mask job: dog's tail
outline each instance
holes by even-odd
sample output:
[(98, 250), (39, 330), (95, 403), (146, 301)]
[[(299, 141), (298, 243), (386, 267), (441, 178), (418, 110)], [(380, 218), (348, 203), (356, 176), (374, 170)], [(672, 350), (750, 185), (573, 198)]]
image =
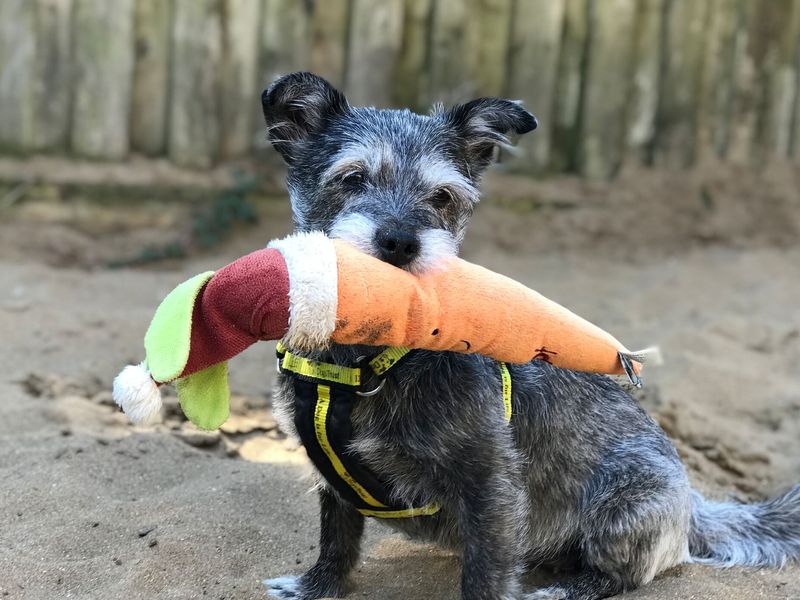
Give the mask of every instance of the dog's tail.
[(708, 501), (695, 491), (692, 498), (693, 507), (689, 540), (689, 549), (693, 561), (717, 566), (728, 567), (736, 565), (759, 567), (765, 566), (779, 567), (790, 561), (800, 559), (800, 483), (781, 496), (758, 504), (749, 504)]

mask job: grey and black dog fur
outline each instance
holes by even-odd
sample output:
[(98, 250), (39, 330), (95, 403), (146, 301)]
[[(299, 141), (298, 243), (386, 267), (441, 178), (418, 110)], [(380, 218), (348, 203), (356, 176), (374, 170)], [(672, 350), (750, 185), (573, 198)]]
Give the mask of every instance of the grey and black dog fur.
[[(800, 485), (773, 501), (753, 505), (708, 502), (691, 488), (674, 446), (656, 422), (621, 388), (604, 376), (559, 370), (542, 361), (509, 366), (513, 380), (513, 421), (505, 423), (499, 369), (494, 361), (478, 355), (417, 351), (390, 373), (380, 394), (360, 402), (353, 413), (354, 437), (352, 448), (368, 466), (390, 479), (398, 505), (422, 500), (439, 502), (443, 508), (434, 516), (383, 521), (416, 539), (433, 541), (458, 550), (462, 557), (461, 595), (464, 600), (570, 599), (590, 600), (612, 596), (650, 582), (657, 573), (674, 565), (690, 561), (721, 565), (779, 566), (800, 556)], [(297, 231), (319, 230), (349, 240), (367, 252), (411, 271), (422, 270), (446, 254), (456, 253), (479, 196), (479, 178), (509, 134), (524, 134), (536, 128), (536, 119), (517, 102), (486, 97), (446, 110), (439, 106), (427, 117), (409, 111), (351, 107), (343, 95), (322, 79), (306, 72), (278, 78), (262, 95), (269, 137), (288, 165), (288, 184)], [(318, 487), (321, 509), (320, 555), (316, 564), (303, 575), (265, 581), (273, 597), (305, 600), (345, 595), (348, 574), (357, 562), (365, 518), (321, 481)], [(519, 581), (524, 571), (549, 562), (575, 565), (574, 575), (548, 588), (524, 592)], [(284, 429), (293, 432), (294, 393), (291, 383), (282, 376), (274, 407)], [(337, 346), (313, 356), (328, 361), (352, 366), (359, 357), (376, 355), (381, 349)]]

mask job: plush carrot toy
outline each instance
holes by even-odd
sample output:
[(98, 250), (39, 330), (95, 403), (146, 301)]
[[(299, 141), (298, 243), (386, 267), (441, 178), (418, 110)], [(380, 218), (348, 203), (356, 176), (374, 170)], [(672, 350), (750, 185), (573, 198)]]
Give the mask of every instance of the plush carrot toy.
[(244, 256), (215, 273), (210, 271), (193, 277), (173, 290), (158, 308), (145, 337), (146, 360), (140, 365), (126, 367), (114, 381), (114, 398), (134, 422), (152, 422), (162, 407), (158, 384), (175, 380), (181, 405), (188, 418), (201, 428), (216, 429), (228, 416), (227, 360), (259, 340), (281, 340), (289, 348), (305, 350), (322, 349), (331, 343), (417, 348), (483, 354), (501, 361), (521, 363), (539, 359), (567, 369), (612, 374), (626, 374), (637, 385), (641, 363), (656, 351), (630, 352), (610, 334), (518, 282), (456, 257), (421, 275), (412, 274), (367, 255), (340, 240), (331, 240), (321, 233), (303, 233), (270, 243), (269, 247)]

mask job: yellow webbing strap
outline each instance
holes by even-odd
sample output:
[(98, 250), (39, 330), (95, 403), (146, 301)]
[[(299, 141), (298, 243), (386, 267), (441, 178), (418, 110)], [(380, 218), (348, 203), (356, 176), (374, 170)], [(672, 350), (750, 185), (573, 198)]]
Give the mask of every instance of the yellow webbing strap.
[(281, 369), (290, 371), (303, 376), (315, 379), (357, 387), (361, 386), (361, 369), (336, 365), (334, 364), (311, 360), (285, 351), (281, 364)]
[[(361, 385), (361, 369), (357, 367), (346, 367), (310, 359), (295, 355), (288, 351), (280, 341), (276, 347), (277, 352), (282, 355), (281, 368), (307, 377), (357, 387)], [(369, 362), (370, 367), (378, 376), (382, 376), (402, 358), (411, 351), (407, 347), (390, 347), (383, 351)]]
[(357, 509), (362, 515), (380, 518), (407, 518), (433, 515), (439, 511), (442, 507), (437, 503), (433, 503), (420, 508), (416, 508), (386, 511), (382, 510), (378, 510), (374, 511), (366, 509)]
[(502, 396), (504, 405), (506, 422), (510, 422), (512, 415), (512, 383), (510, 373), (505, 362), (500, 362), (501, 377), (502, 383)]
[(327, 433), (327, 416), (330, 403), (330, 387), (321, 384), (317, 386), (318, 397), (314, 415), (314, 428), (318, 443), (338, 474), (358, 495), (364, 502), (377, 508), (386, 508), (386, 506), (377, 500), (362, 486), (352, 477), (330, 445)]
[(390, 369), (403, 357), (410, 352), (410, 349), (405, 347), (389, 347), (374, 358), (369, 363), (370, 366), (375, 373), (380, 376), (387, 372)]

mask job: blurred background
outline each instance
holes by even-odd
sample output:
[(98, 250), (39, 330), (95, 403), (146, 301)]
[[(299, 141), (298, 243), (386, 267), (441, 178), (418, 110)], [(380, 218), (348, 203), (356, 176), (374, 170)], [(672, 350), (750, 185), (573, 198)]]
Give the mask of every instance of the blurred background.
[(0, 5), (0, 149), (11, 156), (43, 152), (121, 162), (133, 153), (167, 158), (176, 165), (202, 168), (251, 154), (265, 146), (258, 95), (277, 74), (311, 69), (345, 90), (353, 104), (426, 110), (436, 101), (451, 103), (485, 95), (522, 99), (540, 119), (541, 128), (507, 166), (524, 173), (577, 172), (593, 178), (612, 178), (623, 163), (687, 167), (712, 159), (757, 166), (773, 160), (800, 160), (800, 6), (792, 0), (38, 0), (4, 0)]
[[(203, 270), (214, 269), (292, 230), (282, 163), (266, 142), (259, 93), (278, 75), (301, 69), (316, 71), (344, 90), (353, 104), (427, 111), (435, 101), (450, 104), (489, 94), (522, 100), (539, 119), (540, 129), (524, 137), (488, 172), (462, 255), (519, 280), (609, 330), (631, 348), (660, 344), (667, 363), (645, 371), (646, 384), (636, 397), (673, 438), (695, 485), (712, 495), (753, 501), (786, 489), (800, 471), (800, 0), (0, 0), (0, 365), (0, 531), (0, 595), (16, 598), (118, 598), (263, 597), (259, 579), (303, 571), (316, 559), (316, 502), (308, 490), (306, 457), (278, 428), (270, 412), (275, 348), (259, 343), (231, 362), (232, 418), (219, 432), (201, 433), (187, 424), (169, 388), (162, 425), (133, 429), (110, 399), (111, 380), (124, 364), (142, 360), (142, 337), (157, 304), (177, 283)], [(357, 577), (360, 597), (387, 600), (417, 597), (454, 599), (459, 562), (452, 555), (410, 545), (373, 527)], [(690, 567), (663, 577), (634, 597), (734, 600), (800, 598), (800, 569), (752, 574)]]

